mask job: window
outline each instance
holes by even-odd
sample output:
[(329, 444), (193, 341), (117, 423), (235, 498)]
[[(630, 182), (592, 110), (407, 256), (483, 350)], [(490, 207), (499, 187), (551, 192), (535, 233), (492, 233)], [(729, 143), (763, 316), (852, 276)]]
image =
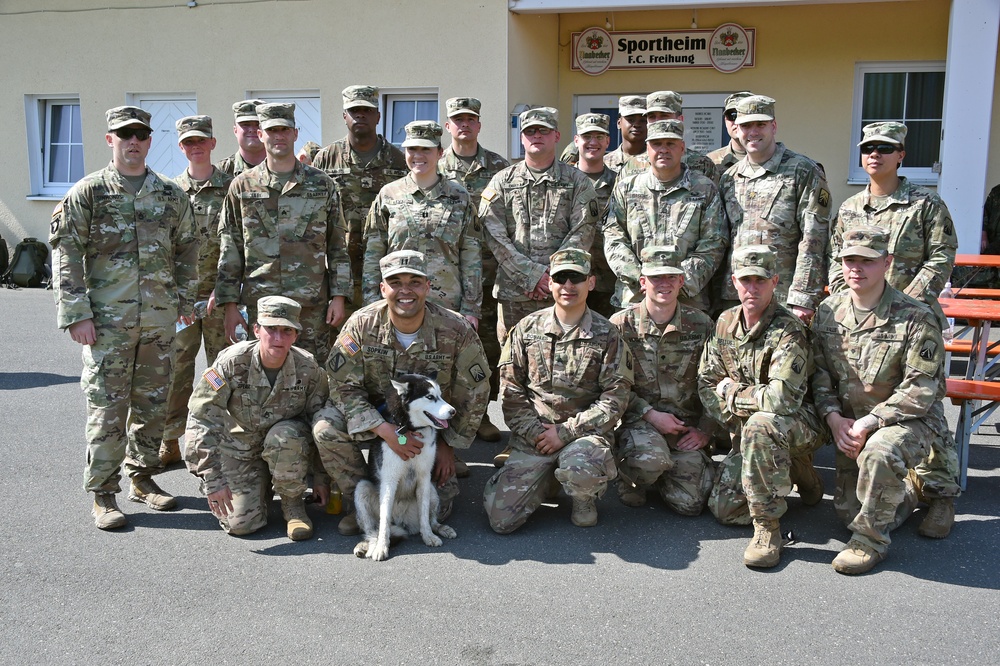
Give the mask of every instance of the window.
[(28, 195), (44, 198), (58, 198), (64, 195), (72, 185), (84, 176), (83, 144), (81, 126), (81, 110), (79, 98), (75, 96), (57, 97), (25, 96), (29, 155), (30, 185), (32, 190)]
[(862, 128), (869, 123), (881, 121), (898, 121), (906, 124), (908, 131), (905, 143), (906, 156), (898, 173), (917, 183), (936, 185), (938, 180), (943, 110), (945, 67), (944, 62), (926, 62), (922, 63), (859, 63), (856, 68), (855, 87), (855, 102), (849, 182), (858, 184), (867, 183), (868, 178), (861, 165), (860, 152), (855, 144), (863, 138)]
[(392, 93), (383, 95), (382, 103), (383, 115), (383, 134), (393, 144), (400, 147), (405, 138), (405, 126), (415, 120), (431, 120), (439, 123), (438, 108), (438, 101), (436, 93)]

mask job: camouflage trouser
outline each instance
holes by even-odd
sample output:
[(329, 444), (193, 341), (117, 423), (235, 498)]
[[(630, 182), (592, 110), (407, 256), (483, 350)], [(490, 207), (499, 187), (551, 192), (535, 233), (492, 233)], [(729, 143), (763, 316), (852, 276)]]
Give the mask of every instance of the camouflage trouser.
[(550, 297), (543, 301), (516, 301), (498, 302), (497, 338), (501, 346), (505, 343), (507, 334), (524, 316), (550, 306), (554, 303)]
[(515, 445), (504, 467), (497, 471), (487, 483), (484, 490), (484, 504), (492, 529), (501, 534), (511, 533), (525, 523), (528, 518), (546, 499), (553, 476), (570, 496), (600, 498), (609, 484), (617, 475), (614, 458), (607, 440), (603, 437), (593, 436), (574, 440), (550, 456), (539, 455), (521, 443)]
[(810, 411), (801, 410), (793, 416), (785, 416), (767, 412), (757, 412), (744, 421), (741, 433), (733, 433), (733, 448), (719, 466), (708, 504), (710, 510), (720, 523), (734, 525), (749, 525), (753, 518), (778, 519), (787, 509), (785, 498), (792, 489), (790, 472), (793, 457), (807, 459), (811, 468), (813, 453), (828, 442), (828, 431)]
[(498, 302), (492, 294), (492, 289), (496, 274), (496, 261), (491, 257), (487, 258), (488, 251), (484, 246), (483, 253), (483, 296), (478, 330), (478, 334), (491, 370), (490, 383), (490, 401), (495, 400), (499, 394), (499, 373), (497, 369), (501, 352), (501, 346), (498, 336)]
[(914, 419), (879, 429), (870, 435), (857, 460), (852, 460), (838, 450), (836, 457), (836, 487), (834, 493), (834, 506), (839, 518), (853, 533), (853, 537), (880, 552), (886, 552), (890, 541), (889, 532), (906, 520), (915, 508), (917, 501), (916, 492), (907, 478), (908, 470), (914, 468), (926, 455), (937, 434), (926, 422)]
[(210, 367), (220, 351), (226, 347), (224, 320), (224, 308), (216, 308), (210, 316), (200, 319), (176, 334), (174, 344), (174, 356), (169, 393), (164, 439), (178, 439), (184, 432), (188, 412), (187, 405), (193, 389), (196, 359), (203, 338), (207, 362)]
[[(351, 513), (354, 509), (354, 492), (358, 482), (367, 476), (367, 465), (361, 450), (363, 444), (371, 446), (380, 444), (380, 440), (366, 431), (353, 436), (347, 432), (346, 418), (337, 407), (328, 402), (317, 414), (313, 422), (313, 435), (323, 466), (342, 493), (344, 512)], [(453, 475), (443, 485), (437, 488), (442, 509), (448, 507), (459, 494), (457, 478)]]
[(957, 497), (962, 493), (958, 483), (959, 469), (957, 445), (950, 426), (945, 416), (942, 403), (939, 401), (933, 406), (924, 419), (933, 432), (930, 451), (916, 467), (915, 471), (921, 483), (921, 492), (926, 499)]
[[(311, 439), (309, 425), (300, 420), (285, 420), (275, 424), (268, 430), (259, 446), (250, 448), (256, 455), (252, 453), (245, 459), (237, 459), (221, 453), (221, 471), (232, 494), (233, 512), (225, 518), (219, 520), (221, 528), (231, 535), (247, 535), (260, 529), (267, 524), (268, 504), (272, 497), (272, 487), (279, 496), (300, 497), (305, 493)], [(254, 433), (237, 433), (230, 435), (242, 439), (260, 437)]]
[(159, 453), (163, 432), (168, 390), (171, 370), (174, 329), (172, 325), (168, 327), (130, 327), (116, 328), (101, 326), (96, 327), (97, 340), (93, 346), (83, 346), (83, 367), (81, 385), (87, 400), (87, 418), (86, 433), (87, 447), (84, 481), (85, 491), (99, 493), (116, 493), (120, 490), (121, 466), (124, 459), (128, 475), (151, 474), (162, 469)]
[[(302, 307), (299, 319), (302, 329), (294, 346), (312, 353), (321, 367), (325, 367), (327, 356), (329, 352), (332, 332), (331, 328), (326, 322), (327, 305)], [(256, 303), (253, 307), (247, 306), (248, 319), (250, 324), (248, 331), (248, 338), (254, 338), (253, 331), (253, 325), (257, 318)]]
[(643, 490), (655, 486), (663, 500), (671, 509), (683, 515), (699, 515), (704, 508), (713, 485), (714, 470), (711, 461), (703, 451), (681, 451), (676, 449), (677, 435), (662, 435), (648, 422), (640, 421), (617, 430), (615, 454), (620, 484), (628, 484)]

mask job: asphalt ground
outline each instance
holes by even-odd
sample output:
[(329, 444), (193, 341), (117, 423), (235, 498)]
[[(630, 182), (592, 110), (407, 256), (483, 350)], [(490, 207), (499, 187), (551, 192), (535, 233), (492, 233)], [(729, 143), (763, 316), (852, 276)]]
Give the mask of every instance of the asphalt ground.
[[(317, 535), (308, 542), (289, 542), (275, 501), (267, 528), (247, 538), (225, 536), (198, 493), (196, 479), (179, 466), (159, 476), (160, 485), (178, 497), (179, 510), (162, 514), (118, 496), (130, 526), (112, 533), (97, 531), (90, 515), (91, 498), (82, 490), (84, 398), (79, 388), (80, 349), (57, 328), (51, 291), (0, 289), (0, 479), (5, 505), (0, 513), (0, 664), (248, 664), (272, 662), (314, 664), (1000, 664), (1000, 471), (1000, 437), (990, 421), (973, 440), (969, 481), (951, 537), (937, 542), (916, 533), (924, 508), (894, 533), (889, 559), (868, 575), (845, 578), (829, 566), (850, 535), (835, 519), (830, 492), (817, 507), (804, 507), (793, 493), (782, 526), (798, 536), (772, 571), (749, 570), (741, 560), (751, 529), (719, 526), (708, 512), (693, 519), (672, 514), (657, 498), (640, 510), (621, 506), (613, 489), (598, 504), (600, 523), (589, 530), (572, 526), (568, 497), (540, 509), (519, 532), (503, 537), (490, 531), (482, 506), (482, 492), (499, 445), (478, 442), (464, 455), (472, 470), (449, 522), (459, 535), (436, 550), (413, 538), (393, 549), (387, 562), (360, 561), (351, 554), (357, 538), (337, 534), (336, 518), (312, 509)], [(833, 485), (833, 450), (827, 446), (816, 459), (829, 492)], [(947, 405), (953, 426), (958, 409)]]

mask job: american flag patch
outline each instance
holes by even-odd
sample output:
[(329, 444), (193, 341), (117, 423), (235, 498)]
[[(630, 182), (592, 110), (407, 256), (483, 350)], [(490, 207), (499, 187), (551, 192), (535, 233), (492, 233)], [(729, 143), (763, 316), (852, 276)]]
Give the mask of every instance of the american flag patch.
[(212, 368), (207, 368), (203, 374), (203, 377), (216, 392), (220, 390), (226, 383), (224, 379)]
[(352, 357), (361, 350), (361, 349), (357, 342), (350, 336), (345, 334), (340, 338), (339, 342), (346, 352)]

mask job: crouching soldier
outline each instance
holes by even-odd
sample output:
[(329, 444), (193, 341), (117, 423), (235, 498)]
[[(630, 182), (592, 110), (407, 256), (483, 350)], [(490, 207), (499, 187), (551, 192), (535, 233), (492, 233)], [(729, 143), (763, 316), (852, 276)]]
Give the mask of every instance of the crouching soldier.
[[(255, 338), (226, 348), (203, 374), (191, 396), (185, 441), (185, 459), (190, 471), (201, 478), (201, 490), (208, 497), (209, 508), (229, 535), (246, 535), (266, 526), (271, 487), (279, 494), (290, 540), (305, 540), (313, 535), (312, 523), (306, 513), (303, 498), (312, 447), (311, 420), (327, 401), (327, 376), (311, 354), (293, 346), (301, 330), (299, 304), (287, 297), (269, 296), (258, 300)], [(230, 418), (240, 427), (231, 429), (227, 423)]]

